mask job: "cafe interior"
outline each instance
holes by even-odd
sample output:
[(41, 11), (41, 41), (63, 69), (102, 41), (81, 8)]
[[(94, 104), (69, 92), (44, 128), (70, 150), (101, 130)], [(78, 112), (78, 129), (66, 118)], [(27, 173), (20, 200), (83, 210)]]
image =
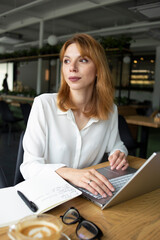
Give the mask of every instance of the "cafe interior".
[[(14, 178), (21, 132), (25, 130), (30, 110), (35, 96), (44, 93), (50, 93), (58, 91), (60, 83), (60, 70), (61, 64), (59, 60), (59, 52), (63, 43), (74, 34), (83, 32), (89, 34), (98, 40), (104, 47), (115, 87), (115, 103), (117, 104), (119, 113), (119, 127), (120, 135), (127, 147), (130, 155), (147, 159), (152, 153), (160, 150), (160, 66), (160, 4), (159, 0), (114, 0), (110, 1), (106, 0), (72, 0), (68, 1), (62, 0), (0, 0), (0, 7), (0, 111), (1, 115), (0, 124), (0, 166), (7, 177), (8, 184), (12, 186)], [(6, 92), (3, 85), (6, 72), (8, 75), (8, 91)], [(9, 120), (3, 113), (9, 111)]]
[[(160, 140), (160, 0), (155, 0), (33, 0), (0, 0), (0, 236), (0, 240), (19, 239), (34, 239), (24, 236), (20, 228), (23, 211), (32, 214), (29, 219), (30, 226), (34, 225), (30, 218), (39, 217), (35, 212), (39, 207), (33, 198), (34, 194), (39, 193), (43, 198), (36, 196), (36, 199), (48, 200), (47, 196), (59, 197), (58, 205), (47, 206), (44, 212), (48, 213), (49, 217), (57, 217), (63, 227), (62, 231), (57, 239), (62, 240), (90, 239), (119, 240), (159, 240), (160, 232), (160, 187), (159, 162)], [(35, 178), (24, 181), (20, 172), (19, 167), (23, 159), (23, 149), (22, 142), (34, 98), (43, 93), (57, 93), (61, 82), (60, 73), (61, 65), (59, 54), (62, 44), (76, 33), (86, 33), (94, 37), (104, 48), (115, 88), (114, 100), (118, 110), (118, 126), (121, 139), (127, 147), (129, 167), (126, 171), (110, 169), (110, 162), (106, 161), (108, 156), (104, 155), (100, 164), (89, 167), (87, 173), (91, 171), (98, 172), (98, 168), (108, 173), (107, 177), (111, 183), (111, 179), (118, 183), (118, 177), (109, 178), (112, 172), (126, 176), (133, 174), (129, 181), (120, 189), (110, 197), (109, 208), (104, 204), (102, 208), (80, 195), (72, 198), (67, 186), (61, 189), (57, 187), (57, 183), (55, 179), (51, 182), (50, 173), (45, 177), (36, 181)], [(88, 179), (86, 189), (93, 186), (94, 180)], [(74, 189), (74, 195), (75, 188), (55, 173), (57, 177)], [(18, 225), (10, 225), (12, 219), (18, 221)], [(67, 191), (67, 199), (63, 203), (61, 196), (65, 197)], [(42, 188), (49, 192), (43, 193)], [(43, 218), (43, 228), (46, 223)], [(107, 199), (101, 198), (102, 203)], [(22, 191), (25, 189), (29, 195)], [(48, 190), (50, 185), (52, 191)], [(54, 239), (49, 237), (44, 239)]]

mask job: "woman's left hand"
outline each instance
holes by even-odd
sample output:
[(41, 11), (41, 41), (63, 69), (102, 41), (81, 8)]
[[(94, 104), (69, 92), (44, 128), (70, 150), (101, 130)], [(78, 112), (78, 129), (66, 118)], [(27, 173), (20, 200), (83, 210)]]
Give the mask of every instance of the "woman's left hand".
[(126, 157), (125, 153), (122, 152), (118, 150), (116, 151), (111, 155), (110, 155), (108, 159), (110, 163), (111, 168), (112, 170), (115, 169), (120, 170), (118, 169), (126, 170), (128, 168), (129, 164)]

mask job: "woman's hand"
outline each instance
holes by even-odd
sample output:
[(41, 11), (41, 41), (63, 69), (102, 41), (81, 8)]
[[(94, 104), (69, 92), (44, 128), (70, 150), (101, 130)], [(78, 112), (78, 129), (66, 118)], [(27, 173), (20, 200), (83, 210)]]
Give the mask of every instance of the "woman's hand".
[(129, 164), (127, 160), (126, 155), (122, 152), (118, 150), (116, 151), (111, 155), (110, 155), (108, 159), (110, 163), (111, 168), (112, 170), (115, 169), (120, 170), (118, 169), (126, 170), (128, 168)]
[(79, 187), (85, 188), (86, 189), (92, 193), (96, 195), (99, 193), (102, 197), (107, 197), (107, 195), (112, 196), (112, 191), (114, 191), (114, 189), (112, 185), (107, 179), (107, 178), (94, 169), (76, 169), (64, 167), (56, 170), (57, 173), (66, 180)]

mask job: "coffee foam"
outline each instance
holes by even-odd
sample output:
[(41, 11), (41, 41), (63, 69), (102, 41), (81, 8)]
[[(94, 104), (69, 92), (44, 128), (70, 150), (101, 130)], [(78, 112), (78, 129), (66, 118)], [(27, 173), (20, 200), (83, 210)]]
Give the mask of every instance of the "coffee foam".
[(28, 232), (28, 236), (32, 237), (36, 237), (41, 238), (45, 236), (45, 237), (53, 235), (52, 234), (52, 233), (51, 229), (45, 226), (40, 226), (36, 225), (34, 228), (29, 230)]
[(42, 238), (46, 237), (55, 236), (59, 233), (60, 229), (54, 224), (46, 221), (38, 221), (39, 220), (32, 222), (33, 221), (24, 224), (21, 229), (21, 233), (27, 236), (27, 237), (38, 238)]

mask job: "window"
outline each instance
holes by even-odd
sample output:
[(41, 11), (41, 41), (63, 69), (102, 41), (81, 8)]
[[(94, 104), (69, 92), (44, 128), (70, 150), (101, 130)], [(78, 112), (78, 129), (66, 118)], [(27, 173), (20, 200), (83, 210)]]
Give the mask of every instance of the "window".
[(5, 74), (8, 73), (8, 80), (7, 78), (8, 86), (10, 91), (13, 91), (13, 63), (0, 63), (0, 90), (4, 89), (3, 88), (3, 86), (2, 86), (4, 78), (5, 78)]

